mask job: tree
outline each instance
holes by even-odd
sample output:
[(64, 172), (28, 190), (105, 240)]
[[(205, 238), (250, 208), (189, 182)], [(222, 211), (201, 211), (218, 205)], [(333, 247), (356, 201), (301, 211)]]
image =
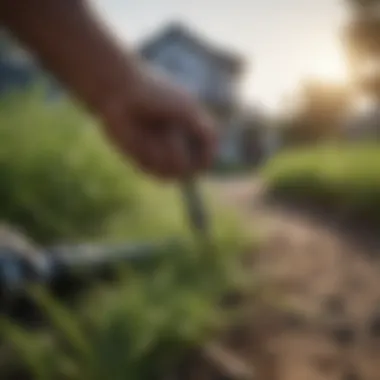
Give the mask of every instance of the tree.
[(345, 0), (351, 12), (351, 19), (344, 31), (344, 41), (348, 60), (354, 80), (359, 89), (371, 96), (378, 101), (380, 101), (380, 0)]
[(340, 136), (342, 124), (347, 112), (350, 108), (352, 99), (350, 89), (347, 85), (325, 82), (313, 79), (309, 79), (303, 83), (298, 94), (297, 105), (296, 109), (290, 114), (285, 122), (288, 132), (288, 138), (293, 142), (315, 142), (328, 139), (333, 139)]

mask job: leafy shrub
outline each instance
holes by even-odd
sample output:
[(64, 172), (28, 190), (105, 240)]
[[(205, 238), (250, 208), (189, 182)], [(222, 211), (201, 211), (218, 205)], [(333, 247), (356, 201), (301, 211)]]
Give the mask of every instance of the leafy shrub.
[(267, 164), (263, 171), (263, 175), (266, 181), (270, 193), (292, 200), (303, 201), (328, 210), (342, 214), (352, 219), (359, 217), (370, 221), (376, 224), (380, 224), (380, 148), (374, 144), (365, 143), (359, 144), (322, 146), (311, 149), (302, 149), (286, 152), (276, 157)]

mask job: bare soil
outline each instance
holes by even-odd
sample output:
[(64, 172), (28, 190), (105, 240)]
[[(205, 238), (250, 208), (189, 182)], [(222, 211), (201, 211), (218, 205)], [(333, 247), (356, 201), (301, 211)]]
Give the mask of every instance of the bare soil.
[(258, 181), (243, 178), (212, 183), (222, 200), (238, 211), (248, 229), (254, 233), (258, 230), (264, 234), (263, 244), (252, 260), (252, 276), (263, 278), (273, 296), (252, 303), (252, 311), (247, 304), (247, 311), (241, 322), (232, 331), (228, 343), (233, 352), (247, 364), (255, 369), (255, 375), (249, 378), (259, 380), (380, 380), (380, 253), (375, 238), (369, 243), (355, 238), (355, 231), (344, 231), (322, 217), (264, 202), (264, 190)]

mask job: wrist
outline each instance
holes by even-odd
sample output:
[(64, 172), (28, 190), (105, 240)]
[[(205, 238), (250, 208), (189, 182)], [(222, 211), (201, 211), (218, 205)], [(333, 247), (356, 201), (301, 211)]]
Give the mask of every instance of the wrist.
[(131, 53), (126, 52), (124, 47), (102, 24), (88, 7), (86, 0), (26, 0), (22, 1), (6, 0), (0, 0), (0, 20), (41, 60), (42, 64), (56, 76), (58, 80), (94, 112), (101, 115), (109, 100), (117, 97), (130, 86), (136, 76), (137, 64), (137, 58)]
[(108, 67), (96, 81), (95, 85), (88, 95), (88, 106), (103, 122), (104, 128), (113, 128), (113, 125), (117, 123), (115, 119), (125, 119), (128, 114), (132, 115), (135, 111), (142, 85), (142, 66), (137, 56), (125, 56), (125, 64), (118, 68), (114, 68)]
[(139, 66), (137, 62), (137, 58), (132, 55), (127, 55), (119, 62), (110, 59), (109, 64), (105, 64), (97, 68), (96, 75), (91, 75), (89, 79), (83, 86), (80, 96), (89, 108), (96, 114), (101, 117), (107, 114), (107, 110), (114, 104), (118, 102), (123, 102), (128, 103), (133, 97), (134, 90), (137, 86), (139, 74)]

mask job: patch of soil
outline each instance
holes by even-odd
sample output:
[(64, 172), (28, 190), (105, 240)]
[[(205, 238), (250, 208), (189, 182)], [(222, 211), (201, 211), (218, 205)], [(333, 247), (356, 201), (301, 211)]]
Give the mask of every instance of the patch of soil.
[[(373, 235), (367, 239), (361, 234), (356, 235), (355, 228), (348, 229), (323, 215), (314, 214), (292, 207), (265, 202), (260, 184), (252, 179), (214, 184), (216, 190), (225, 202), (238, 210), (246, 225), (254, 233), (257, 228), (264, 229), (266, 240), (256, 255), (251, 275), (260, 275), (276, 295), (276, 301), (252, 305), (253, 313), (248, 316), (245, 324), (236, 328), (232, 334), (230, 346), (237, 356), (256, 369), (254, 380), (345, 380), (350, 379), (375, 380), (380, 379), (380, 241)], [(235, 334), (244, 337), (242, 346), (235, 347), (232, 343)]]

